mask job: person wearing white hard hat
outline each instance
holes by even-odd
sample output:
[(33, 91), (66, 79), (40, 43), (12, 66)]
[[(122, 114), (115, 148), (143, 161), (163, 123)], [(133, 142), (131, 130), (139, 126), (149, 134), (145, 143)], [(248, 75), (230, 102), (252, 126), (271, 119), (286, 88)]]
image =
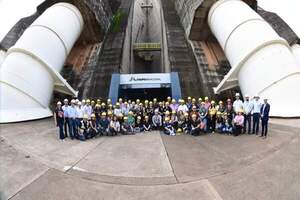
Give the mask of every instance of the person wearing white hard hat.
[(262, 104), (261, 104), (259, 95), (255, 95), (254, 97), (253, 104), (253, 121), (252, 134), (254, 134), (258, 135), (259, 129), (260, 117), (260, 113)]
[(57, 106), (55, 110), (54, 115), (55, 126), (58, 127), (59, 127), (59, 138), (62, 140), (66, 139), (65, 138), (64, 131), (64, 112), (62, 108), (62, 104), (59, 100), (57, 103)]
[(67, 108), (69, 107), (69, 103), (68, 99), (64, 99), (64, 106), (63, 104), (62, 108), (64, 112), (64, 130), (65, 138), (68, 137), (68, 123), (69, 125), (68, 121)]
[(243, 109), (243, 102), (240, 98), (240, 94), (238, 93), (236, 93), (235, 97), (236, 99), (233, 104), (233, 109), (236, 116), (240, 110)]
[(81, 121), (82, 121), (84, 113), (84, 110), (82, 106), (82, 104), (79, 100), (79, 102), (77, 102), (77, 106), (75, 107), (76, 109), (76, 118), (77, 126), (79, 126)]
[(67, 110), (66, 108), (66, 112), (68, 117), (68, 123), (70, 138), (73, 139), (77, 136), (77, 128), (76, 115), (75, 100), (73, 100), (75, 99), (71, 100), (71, 106), (68, 106)]
[(248, 132), (246, 133), (250, 134), (251, 133), (251, 129), (252, 113), (253, 109), (254, 105), (253, 107), (253, 103), (254, 102), (250, 101), (250, 97), (247, 93), (244, 97), (245, 97), (245, 100), (243, 104), (244, 116), (245, 120), (244, 118), (244, 124), (243, 133), (245, 134), (248, 128)]
[(86, 101), (86, 105), (84, 107), (84, 114), (86, 114), (90, 120), (91, 117), (92, 112), (93, 114), (93, 109), (91, 105), (91, 102), (88, 98)]
[(262, 129), (261, 136), (262, 137), (265, 139), (267, 137), (268, 129), (269, 114), (270, 110), (270, 104), (268, 103), (268, 99), (266, 98), (264, 98), (264, 104), (262, 105), (260, 114), (261, 114)]

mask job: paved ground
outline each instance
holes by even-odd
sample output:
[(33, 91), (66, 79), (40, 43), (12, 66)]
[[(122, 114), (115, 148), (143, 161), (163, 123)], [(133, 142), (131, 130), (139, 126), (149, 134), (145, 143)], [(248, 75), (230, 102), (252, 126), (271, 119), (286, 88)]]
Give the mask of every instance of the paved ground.
[(11, 199), (31, 200), (90, 199), (162, 199), (181, 200), (189, 199), (222, 200), (260, 199), (267, 200), (300, 200), (300, 120), (272, 120), (270, 137), (266, 140), (250, 135), (235, 137), (214, 134), (197, 137), (193, 137), (185, 135), (173, 137), (162, 135), (157, 132), (132, 136), (102, 137), (83, 142), (67, 140), (63, 142), (57, 139), (57, 133), (51, 118), (38, 121), (6, 125), (0, 125), (0, 200)]

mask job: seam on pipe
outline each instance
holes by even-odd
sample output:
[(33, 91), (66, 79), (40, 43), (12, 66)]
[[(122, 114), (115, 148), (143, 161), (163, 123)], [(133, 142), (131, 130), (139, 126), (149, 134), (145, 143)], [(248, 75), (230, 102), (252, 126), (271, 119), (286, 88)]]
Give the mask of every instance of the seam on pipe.
[(292, 76), (300, 74), (300, 71), (296, 72), (286, 75), (279, 79), (275, 81), (274, 81), (266, 87), (264, 88), (259, 92), (258, 93), (259, 95), (267, 90), (278, 83)]
[(1, 80), (0, 79), (0, 83), (7, 85), (10, 87), (15, 89), (16, 90), (29, 97), (34, 101), (39, 104), (42, 108), (47, 108), (47, 106), (45, 106), (38, 100), (28, 93), (20, 89), (12, 84), (5, 82)]
[(82, 30), (84, 25), (84, 23), (81, 13), (77, 7), (72, 4), (66, 3), (59, 3), (55, 4), (51, 7), (63, 7), (69, 10), (74, 14), (75, 14), (75, 15), (79, 22), (80, 26), (80, 30)]
[(226, 39), (223, 49), (224, 49), (224, 52), (226, 52), (227, 46), (230, 39), (233, 34), (236, 30), (249, 22), (255, 21), (259, 21), (264, 23), (268, 25), (269, 25), (266, 21), (261, 18), (253, 18), (242, 22), (235, 27), (230, 33)]
[(233, 66), (229, 72), (225, 76), (225, 77), (217, 87), (216, 86), (215, 93), (219, 93), (223, 91), (222, 87), (227, 81), (230, 77), (232, 80), (232, 76), (237, 77), (238, 77), (239, 72), (240, 70), (243, 66), (246, 61), (260, 50), (272, 44), (280, 44), (284, 45), (289, 48), (291, 47), (289, 45), (285, 40), (281, 39), (275, 39), (277, 40), (272, 40), (264, 43), (255, 48), (242, 59), (235, 67)]
[(48, 71), (53, 79), (54, 83), (58, 80), (64, 84), (66, 88), (68, 88), (74, 96), (76, 96), (76, 92), (70, 85), (71, 89), (69, 89), (67, 85), (67, 81), (63, 78), (61, 80), (61, 75), (47, 63), (41, 59), (36, 55), (24, 49), (12, 47), (8, 50), (7, 55), (8, 55), (14, 52), (22, 53), (31, 57), (37, 61), (44, 66), (47, 71)]
[(56, 35), (56, 37), (60, 40), (64, 47), (65, 50), (65, 54), (67, 58), (68, 54), (69, 51), (67, 46), (63, 39), (61, 38), (59, 34), (54, 31), (54, 30), (47, 26), (38, 24), (34, 24), (32, 25), (27, 29), (33, 28), (31, 27), (35, 28), (33, 27), (39, 27), (44, 28), (48, 30)]

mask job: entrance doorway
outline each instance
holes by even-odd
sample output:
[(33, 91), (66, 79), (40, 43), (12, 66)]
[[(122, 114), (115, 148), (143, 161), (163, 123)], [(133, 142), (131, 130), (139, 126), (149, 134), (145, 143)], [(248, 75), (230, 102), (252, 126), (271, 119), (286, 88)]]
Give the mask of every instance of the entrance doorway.
[(157, 101), (162, 101), (166, 100), (168, 96), (172, 97), (171, 88), (150, 88), (132, 89), (123, 89), (121, 88), (119, 93), (119, 97), (117, 98), (122, 98), (128, 100), (134, 100), (138, 99), (143, 100), (153, 100), (151, 99), (156, 98), (159, 100)]

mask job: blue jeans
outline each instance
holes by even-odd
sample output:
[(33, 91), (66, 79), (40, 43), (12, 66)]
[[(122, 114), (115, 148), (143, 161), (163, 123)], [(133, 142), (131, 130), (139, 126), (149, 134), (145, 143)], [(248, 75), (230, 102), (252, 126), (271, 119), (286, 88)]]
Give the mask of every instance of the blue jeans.
[(77, 136), (77, 131), (76, 127), (77, 129), (77, 124), (76, 119), (69, 118), (68, 122), (69, 130), (69, 134), (72, 140), (73, 139)]

